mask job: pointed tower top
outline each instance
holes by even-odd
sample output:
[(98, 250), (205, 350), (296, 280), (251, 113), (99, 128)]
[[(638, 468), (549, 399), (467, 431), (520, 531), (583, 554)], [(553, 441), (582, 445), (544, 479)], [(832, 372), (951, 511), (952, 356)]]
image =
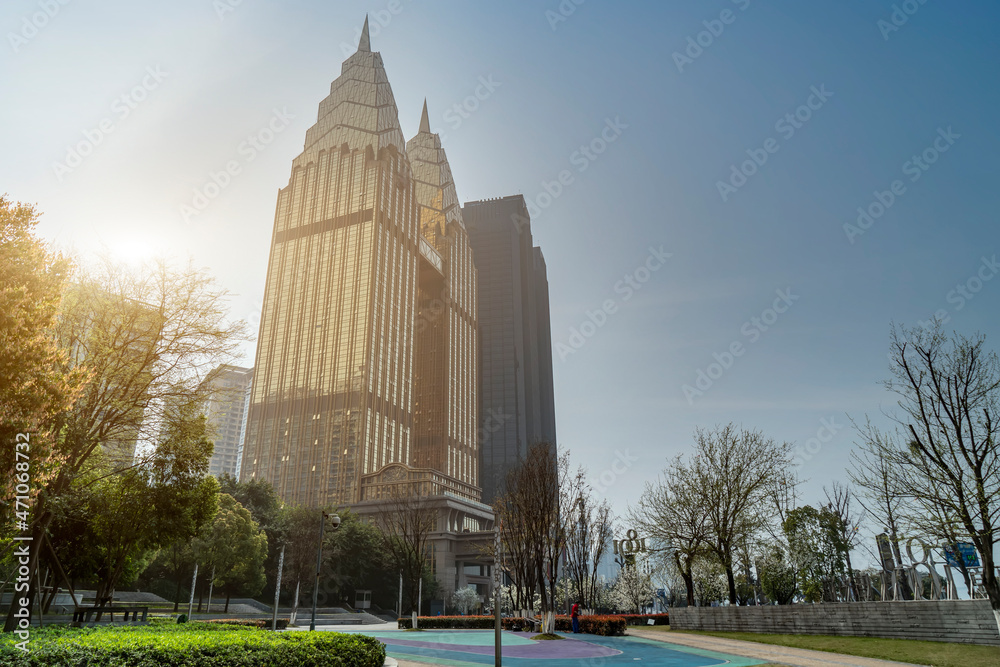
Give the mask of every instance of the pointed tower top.
[(368, 17), (367, 14), (362, 31), (358, 47), (358, 51), (370, 52), (371, 50), (369, 31), (369, 24)]
[(431, 131), (429, 123), (427, 105), (426, 97), (423, 106), (422, 114), (419, 127), (419, 132), (423, 133), (424, 132), (430, 133)]

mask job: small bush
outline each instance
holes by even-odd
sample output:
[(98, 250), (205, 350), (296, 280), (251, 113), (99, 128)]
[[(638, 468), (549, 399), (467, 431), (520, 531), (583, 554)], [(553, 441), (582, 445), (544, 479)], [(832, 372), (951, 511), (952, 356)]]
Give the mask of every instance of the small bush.
[(8, 634), (0, 644), (0, 665), (7, 667), (75, 667), (85, 665), (92, 667), (256, 667), (260, 665), (295, 665), (299, 667), (381, 667), (385, 660), (385, 646), (374, 638), (330, 632), (292, 632), (277, 634), (257, 629), (221, 624), (190, 622), (185, 624), (152, 628), (145, 626), (70, 628), (63, 626), (31, 630), (28, 654), (14, 647), (17, 637)]
[[(606, 616), (590, 615), (579, 617), (580, 629), (582, 633), (606, 636), (619, 636), (625, 634), (626, 622), (622, 616)], [(557, 616), (555, 620), (555, 630), (567, 632), (572, 632), (571, 616)]]

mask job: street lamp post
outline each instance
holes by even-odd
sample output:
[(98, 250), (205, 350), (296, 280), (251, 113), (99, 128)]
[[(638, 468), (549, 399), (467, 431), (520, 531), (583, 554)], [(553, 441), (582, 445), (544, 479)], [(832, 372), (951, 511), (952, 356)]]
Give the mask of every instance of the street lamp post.
[(320, 580), (320, 575), (322, 556), (323, 539), (325, 524), (327, 517), (331, 518), (332, 527), (335, 532), (341, 524), (340, 516), (336, 514), (328, 515), (324, 510), (321, 514), (321, 519), (319, 533), (319, 542), (317, 552), (316, 572), (314, 585), (312, 611), (311, 620), (309, 630), (314, 632), (315, 628), (316, 615), (318, 599), (318, 591)]

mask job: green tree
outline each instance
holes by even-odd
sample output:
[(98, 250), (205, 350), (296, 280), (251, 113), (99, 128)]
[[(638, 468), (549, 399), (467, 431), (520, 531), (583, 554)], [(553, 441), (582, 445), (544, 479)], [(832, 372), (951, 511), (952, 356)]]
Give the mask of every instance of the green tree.
[[(216, 504), (217, 482), (205, 475), (213, 446), (205, 434), (206, 426), (204, 416), (194, 416), (192, 406), (185, 409), (171, 412), (172, 422), (165, 426), (163, 436), (151, 454), (140, 465), (117, 472), (108, 472), (115, 464), (99, 461), (87, 475), (78, 478), (70, 493), (62, 497), (58, 507), (63, 509), (53, 526), (60, 559), (74, 576), (92, 578), (97, 586), (97, 600), (110, 602), (112, 592), (122, 583), (133, 581), (151, 561), (157, 550), (178, 541), (189, 541), (212, 517)], [(69, 544), (61, 545), (64, 525), (71, 539)]]
[(731, 605), (738, 603), (734, 568), (740, 547), (748, 542), (769, 523), (768, 505), (771, 501), (774, 487), (787, 477), (789, 445), (777, 443), (760, 432), (737, 427), (732, 423), (709, 430), (697, 429), (695, 435), (696, 449), (689, 466), (696, 494), (702, 500), (707, 516), (710, 537), (707, 544), (717, 557), (725, 572)]
[(815, 603), (825, 598), (832, 601), (836, 588), (833, 584), (837, 578), (846, 574), (846, 557), (848, 550), (841, 518), (826, 505), (819, 509), (806, 505), (789, 511), (783, 526), (790, 548), (792, 561), (796, 564), (799, 575), (799, 586), (805, 598)]
[(231, 496), (223, 493), (218, 495), (218, 511), (213, 522), (195, 539), (194, 550), (197, 560), (206, 571), (214, 573), (214, 582), (226, 595), (225, 612), (233, 595), (253, 596), (260, 592), (265, 582), (263, 563), (267, 555), (267, 537), (254, 520), (248, 510), (241, 505)]
[[(21, 449), (22, 454), (30, 454), (30, 484), (36, 488), (50, 475), (56, 460), (51, 449), (51, 429), (54, 416), (70, 407), (83, 377), (81, 373), (65, 374), (66, 352), (60, 349), (53, 333), (62, 296), (71, 271), (71, 263), (60, 255), (49, 251), (35, 233), (39, 215), (33, 206), (12, 203), (5, 195), (0, 197), (0, 291), (0, 386), (0, 442), (6, 443), (0, 450), (0, 470), (15, 472), (16, 457), (15, 438), (18, 433), (26, 433), (29, 439)], [(0, 482), (0, 522), (4, 533), (14, 525), (10, 512), (14, 510), (15, 474), (5, 474)]]
[(285, 516), (282, 511), (283, 505), (272, 484), (266, 480), (254, 479), (239, 481), (232, 475), (225, 473), (219, 477), (220, 492), (230, 494), (244, 507), (249, 511), (254, 520), (265, 533), (268, 540), (268, 553), (264, 564), (267, 588), (272, 590), (276, 582), (277, 569), (281, 548), (285, 541)]
[(779, 545), (772, 545), (757, 562), (757, 569), (763, 593), (772, 601), (780, 605), (791, 604), (798, 589), (797, 584), (796, 569), (786, 561), (784, 550)]
[[(105, 261), (95, 272), (77, 274), (74, 288), (65, 295), (56, 329), (60, 346), (67, 352), (63, 374), (82, 373), (88, 380), (70, 409), (53, 417), (48, 445), (54, 465), (50, 475), (44, 478), (35, 501), (30, 529), (34, 544), (39, 544), (53, 522), (61, 498), (72, 490), (79, 477), (95, 469), (94, 456), (102, 451), (118, 472), (137, 464), (132, 455), (136, 443), (156, 440), (160, 426), (170, 418), (166, 413), (180, 403), (198, 404), (208, 389), (200, 387), (202, 378), (213, 368), (231, 359), (246, 336), (244, 323), (227, 321), (226, 292), (215, 287), (211, 278), (197, 269), (175, 270), (163, 263), (135, 271)], [(33, 549), (28, 566), (32, 597), (35, 593), (39, 549)], [(13, 605), (6, 619), (5, 631), (14, 629)]]
[(346, 600), (353, 602), (351, 595), (358, 590), (372, 590), (374, 598), (385, 602), (393, 599), (398, 583), (398, 572), (393, 568), (393, 564), (384, 552), (385, 537), (377, 527), (348, 510), (339, 510), (338, 514), (341, 518), (341, 525), (337, 531), (328, 531), (325, 535), (324, 553), (326, 570), (330, 573), (332, 582), (330, 593), (336, 600)]

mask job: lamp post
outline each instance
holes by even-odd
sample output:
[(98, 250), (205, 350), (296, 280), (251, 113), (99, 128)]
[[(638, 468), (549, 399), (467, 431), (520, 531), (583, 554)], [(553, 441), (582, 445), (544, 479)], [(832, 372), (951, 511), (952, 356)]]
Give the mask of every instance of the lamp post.
[(314, 632), (318, 598), (318, 591), (320, 580), (320, 573), (322, 558), (323, 539), (325, 524), (327, 517), (331, 518), (332, 529), (336, 531), (339, 527), (341, 523), (341, 518), (336, 514), (328, 515), (324, 510), (321, 514), (321, 519), (319, 533), (319, 542), (317, 552), (316, 572), (314, 585), (312, 611), (311, 620), (309, 630)]

